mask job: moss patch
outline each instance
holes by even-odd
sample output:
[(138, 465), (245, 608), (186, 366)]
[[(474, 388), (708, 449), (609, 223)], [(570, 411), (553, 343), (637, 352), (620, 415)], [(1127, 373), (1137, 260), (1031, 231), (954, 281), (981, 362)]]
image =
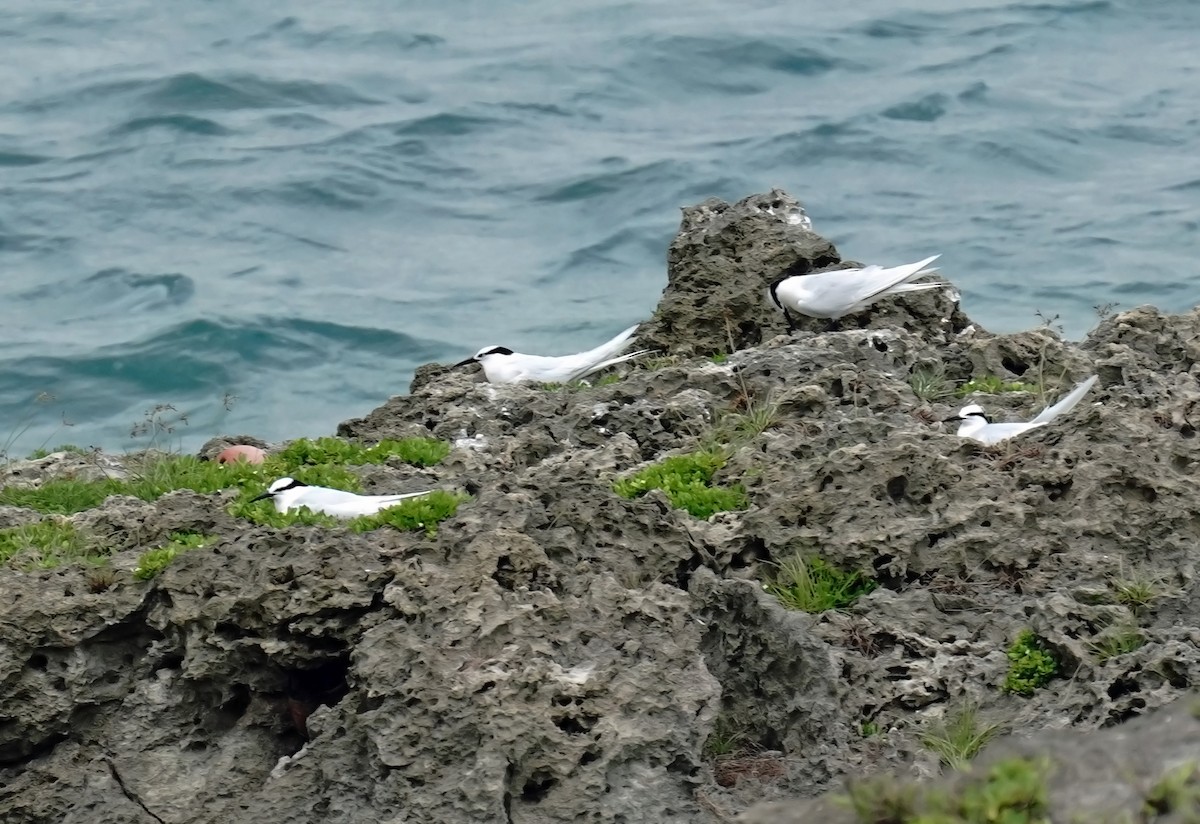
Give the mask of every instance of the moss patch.
[(697, 518), (707, 518), (717, 512), (743, 509), (749, 504), (745, 490), (741, 485), (724, 486), (712, 484), (715, 473), (724, 465), (726, 458), (720, 452), (703, 451), (684, 455), (674, 456), (649, 466), (629, 477), (618, 480), (612, 487), (617, 494), (630, 499), (642, 496), (652, 489), (662, 489), (674, 507), (684, 509)]
[(437, 490), (425, 495), (405, 500), (396, 505), (383, 510), (373, 515), (353, 519), (349, 524), (352, 531), (365, 532), (388, 526), (404, 531), (423, 531), (430, 537), (436, 534), (438, 524), (455, 514), (460, 504), (469, 500), (469, 496)]
[(1036, 634), (1027, 629), (1021, 632), (1007, 651), (1007, 656), (1010, 661), (1010, 668), (1003, 685), (1004, 691), (1024, 696), (1030, 696), (1037, 689), (1045, 685), (1057, 674), (1059, 665), (1055, 658)]
[(140, 580), (149, 580), (158, 575), (181, 552), (202, 547), (214, 541), (214, 537), (197, 533), (185, 532), (172, 533), (170, 541), (165, 545), (142, 554), (139, 558), (138, 563), (133, 572), (134, 577)]

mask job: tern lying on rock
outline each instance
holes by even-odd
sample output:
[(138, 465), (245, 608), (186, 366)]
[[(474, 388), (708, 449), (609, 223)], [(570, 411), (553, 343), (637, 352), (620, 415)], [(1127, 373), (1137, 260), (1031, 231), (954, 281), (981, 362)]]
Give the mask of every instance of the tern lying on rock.
[(621, 355), (620, 353), (630, 345), (638, 326), (634, 325), (607, 342), (588, 351), (564, 356), (543, 356), (523, 354), (501, 346), (484, 347), (472, 357), (455, 364), (455, 369), (478, 361), (490, 383), (513, 383), (525, 381), (548, 383), (570, 383), (608, 367), (627, 361), (651, 351), (647, 349)]
[(950, 285), (945, 282), (909, 283), (913, 278), (936, 273), (937, 269), (925, 269), (927, 265), (941, 256), (935, 255), (918, 262), (889, 268), (873, 265), (858, 269), (846, 269), (792, 276), (775, 281), (769, 289), (773, 301), (784, 313), (790, 333), (796, 328), (789, 309), (805, 316), (830, 319), (832, 329), (843, 316), (862, 310), (877, 300), (890, 295), (944, 287)]
[(957, 434), (961, 437), (971, 439), (987, 445), (996, 444), (1035, 428), (1043, 426), (1074, 408), (1099, 378), (1093, 375), (1077, 385), (1071, 392), (1055, 404), (1046, 408), (1029, 422), (992, 423), (981, 406), (974, 404), (963, 407), (955, 416), (944, 421), (961, 421)]
[(308, 485), (289, 477), (283, 477), (273, 482), (267, 491), (250, 500), (254, 501), (270, 498), (278, 512), (283, 513), (305, 507), (314, 512), (321, 513), (338, 518), (351, 518), (373, 514), (411, 498), (429, 494), (430, 490), (420, 492), (388, 495), (362, 495), (342, 490)]

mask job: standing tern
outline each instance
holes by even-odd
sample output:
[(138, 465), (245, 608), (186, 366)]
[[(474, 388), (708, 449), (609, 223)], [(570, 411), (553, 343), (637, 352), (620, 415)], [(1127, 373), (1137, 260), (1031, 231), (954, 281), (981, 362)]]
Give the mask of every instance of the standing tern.
[(955, 416), (944, 421), (961, 421), (957, 434), (961, 437), (971, 439), (987, 445), (996, 444), (1035, 428), (1043, 426), (1073, 409), (1097, 381), (1099, 376), (1093, 375), (1077, 385), (1072, 391), (1054, 405), (1047, 407), (1029, 422), (992, 423), (981, 406), (974, 404), (963, 407)]
[(473, 356), (455, 364), (453, 369), (477, 362), (481, 365), (488, 381), (492, 383), (513, 383), (525, 381), (548, 383), (570, 383), (608, 367), (627, 361), (651, 351), (647, 349), (625, 354), (619, 354), (630, 345), (639, 325), (633, 325), (607, 342), (585, 352), (561, 356), (542, 356), (519, 353), (502, 346), (490, 346), (482, 348)]
[(947, 282), (909, 283), (912, 279), (925, 275), (934, 274), (938, 270), (923, 268), (941, 256), (935, 255), (918, 262), (889, 268), (873, 265), (858, 269), (845, 269), (785, 277), (770, 284), (771, 299), (783, 312), (787, 321), (789, 332), (794, 332), (796, 327), (789, 309), (806, 316), (829, 319), (832, 330), (843, 316), (862, 310), (875, 301), (889, 295), (945, 287)]
[(362, 495), (342, 490), (308, 485), (289, 477), (284, 477), (272, 482), (267, 491), (250, 500), (255, 501), (270, 498), (278, 512), (283, 513), (305, 507), (313, 511), (339, 518), (350, 518), (374, 514), (381, 510), (395, 505), (406, 499), (429, 494), (430, 490), (420, 492), (389, 495)]

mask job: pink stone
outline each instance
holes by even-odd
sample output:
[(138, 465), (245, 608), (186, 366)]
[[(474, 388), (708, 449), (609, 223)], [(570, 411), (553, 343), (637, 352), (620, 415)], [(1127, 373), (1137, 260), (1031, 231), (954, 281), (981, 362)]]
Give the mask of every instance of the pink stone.
[(263, 464), (267, 454), (260, 448), (248, 445), (235, 445), (226, 448), (218, 454), (216, 459), (218, 463), (232, 463), (240, 460), (252, 464)]

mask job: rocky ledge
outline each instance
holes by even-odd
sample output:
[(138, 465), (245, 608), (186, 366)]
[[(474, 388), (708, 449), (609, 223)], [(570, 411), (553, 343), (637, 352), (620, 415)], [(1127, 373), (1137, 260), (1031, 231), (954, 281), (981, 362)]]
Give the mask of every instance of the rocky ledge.
[[(339, 427), (339, 436), (367, 443), (419, 435), (453, 444), (444, 461), (419, 471), (388, 461), (353, 469), (369, 491), (406, 479), (463, 490), (473, 496), (433, 534), (320, 525), (262, 526), (230, 514), (230, 494), (177, 491), (148, 502), (119, 495), (69, 517), (2, 506), (0, 528), (64, 519), (112, 551), (106, 577), (79, 563), (32, 570), (17, 552), (0, 576), (0, 819), (9, 824), (136, 822), (656, 822), (1182, 820), (1197, 798), (1198, 727), (1188, 695), (1200, 673), (1198, 438), (1200, 311), (1169, 317), (1148, 306), (1102, 319), (1083, 342), (1066, 342), (1051, 328), (994, 336), (961, 314), (951, 292), (925, 292), (882, 302), (830, 334), (817, 322), (790, 336), (764, 293), (773, 277), (841, 265), (839, 251), (795, 218), (800, 205), (780, 191), (729, 204), (711, 200), (687, 210), (669, 256), (669, 286), (640, 338), (662, 353), (593, 386), (488, 385), (473, 370), (420, 369), (411, 392)], [(661, 489), (627, 499), (613, 486), (666, 456), (719, 455), (710, 484), (736, 491), (731, 510), (697, 518)], [(1021, 419), (1093, 372), (1101, 382), (1068, 417), (994, 448), (959, 439), (945, 419), (961, 405), (965, 388), (1000, 419)], [(56, 455), (4, 469), (4, 484), (37, 487), (50, 479), (111, 477), (119, 457)], [(785, 608), (777, 593), (804, 583), (781, 577), (796, 565), (854, 586), (840, 608), (809, 612)], [(1035, 770), (1020, 797), (978, 808), (1026, 817), (975, 817), (963, 783), (1010, 780), (1014, 763)], [(131, 575), (140, 555), (182, 529), (213, 536), (145, 581)], [(963, 727), (986, 748), (973, 770), (956, 772), (980, 748), (960, 741)], [(871, 796), (835, 797), (879, 775)]]

